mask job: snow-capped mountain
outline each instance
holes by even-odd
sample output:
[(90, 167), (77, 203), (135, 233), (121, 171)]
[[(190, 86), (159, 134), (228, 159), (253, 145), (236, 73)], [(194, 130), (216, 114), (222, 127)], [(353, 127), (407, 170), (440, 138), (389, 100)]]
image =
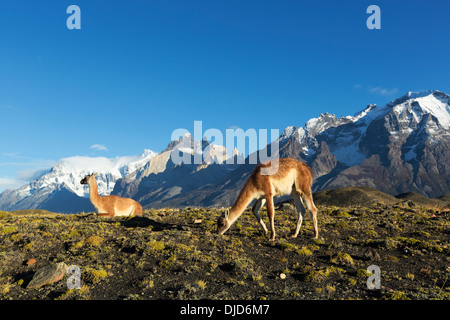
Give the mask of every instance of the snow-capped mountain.
[[(296, 138), (304, 151), (303, 155), (304, 159), (314, 154), (320, 146), (321, 141), (326, 141), (331, 153), (335, 155), (338, 161), (349, 166), (357, 165), (363, 162), (371, 152), (372, 146), (366, 142), (374, 133), (374, 129), (381, 129), (381, 132), (387, 130), (391, 142), (398, 140), (397, 144), (404, 144), (404, 139), (410, 136), (418, 134), (417, 129), (422, 129), (428, 138), (434, 137), (434, 140), (440, 140), (442, 136), (450, 134), (450, 114), (449, 105), (450, 97), (444, 93), (435, 90), (416, 93), (410, 92), (403, 96), (382, 107), (375, 105), (369, 105), (362, 111), (353, 116), (349, 116), (338, 118), (334, 115), (326, 113), (310, 120), (306, 123), (304, 128), (287, 127), (279, 139), (281, 145), (290, 139)], [(408, 150), (407, 160), (412, 157), (416, 145), (405, 146)], [(382, 124), (383, 128), (375, 128), (377, 124)]]
[[(316, 189), (355, 185), (368, 185), (393, 194), (410, 191), (415, 191), (430, 196), (439, 196), (450, 191), (449, 181), (450, 167), (450, 96), (437, 90), (414, 93), (410, 92), (382, 107), (370, 104), (362, 111), (352, 116), (338, 118), (334, 115), (323, 114), (308, 121), (304, 127), (293, 129), (289, 128), (280, 136), (281, 154), (285, 156), (293, 155), (305, 160), (312, 166), (316, 179)], [(314, 168), (325, 158), (329, 164), (314, 172)], [(316, 153), (321, 152), (320, 158)]]
[[(433, 197), (450, 193), (450, 95), (434, 90), (406, 94), (382, 107), (372, 104), (352, 116), (338, 117), (328, 112), (306, 122), (304, 126), (291, 126), (286, 128), (278, 139), (280, 158), (292, 157), (307, 162), (313, 172), (314, 181), (313, 190), (352, 186), (370, 186), (393, 195), (412, 191)], [(63, 159), (49, 172), (17, 190), (8, 190), (0, 194), (0, 210), (10, 210), (30, 208), (40, 208), (60, 212), (75, 212), (93, 210), (88, 198), (88, 188), (78, 183), (88, 173), (98, 172), (97, 180), (100, 194), (114, 194), (137, 199), (144, 207), (231, 206), (255, 165), (249, 163), (250, 154), (243, 165), (224, 163), (229, 156), (225, 147), (216, 145), (205, 140), (196, 141), (188, 134), (178, 140), (170, 142), (167, 148), (158, 155), (148, 150), (138, 157), (100, 158), (74, 157)], [(186, 163), (176, 162), (177, 157), (190, 160)], [(242, 157), (237, 150), (233, 150), (232, 157)]]
[[(182, 206), (182, 203), (173, 204), (182, 196), (197, 188), (213, 183), (235, 169), (238, 165), (233, 165), (225, 164), (225, 161), (230, 157), (225, 147), (211, 143), (205, 139), (196, 141), (193, 138), (189, 133), (177, 140), (170, 142), (167, 148), (153, 158), (144, 166), (134, 172), (117, 181), (113, 193), (125, 197), (132, 197), (140, 201), (143, 206), (159, 207), (170, 206)], [(233, 157), (241, 157), (236, 147), (232, 154)], [(237, 163), (237, 159), (234, 159), (233, 163)]]
[[(16, 190), (7, 190), (0, 194), (0, 208), (4, 210), (11, 210), (41, 208), (43, 204), (48, 203), (51, 199), (58, 203), (57, 199), (63, 195), (66, 203), (61, 203), (57, 211), (62, 211), (62, 207), (66, 208), (66, 212), (74, 212), (69, 205), (79, 208), (80, 206), (73, 203), (78, 197), (87, 198), (89, 195), (89, 187), (86, 185), (81, 185), (80, 182), (86, 175), (94, 172), (98, 173), (97, 177), (98, 191), (100, 195), (109, 195), (113, 189), (117, 180), (135, 171), (143, 166), (157, 154), (150, 150), (145, 150), (141, 156), (126, 156), (113, 158), (97, 157), (87, 157), (77, 156), (61, 159), (49, 172), (42, 175), (37, 179), (27, 184)], [(80, 201), (79, 204), (87, 210), (91, 209), (87, 201)], [(74, 200), (69, 202), (67, 197)]]
[[(316, 118), (311, 119), (302, 127), (291, 126), (286, 128), (279, 138), (279, 156), (296, 158), (307, 163), (313, 171), (315, 191), (332, 188), (351, 186), (370, 186), (393, 195), (413, 191), (432, 197), (436, 197), (450, 193), (450, 97), (446, 94), (435, 90), (415, 93), (409, 92), (403, 96), (381, 107), (371, 104), (353, 116), (337, 117), (330, 113), (321, 114)], [(221, 178), (214, 181), (210, 184), (191, 190), (187, 193), (181, 193), (164, 202), (166, 206), (231, 206), (255, 165), (246, 162)]]

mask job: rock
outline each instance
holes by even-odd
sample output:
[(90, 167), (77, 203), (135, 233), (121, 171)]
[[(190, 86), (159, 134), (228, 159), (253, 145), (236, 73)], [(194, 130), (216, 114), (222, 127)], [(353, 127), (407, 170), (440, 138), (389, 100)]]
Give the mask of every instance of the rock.
[(290, 210), (294, 209), (293, 205), (291, 203), (287, 202), (284, 202), (280, 204), (279, 209), (284, 210)]
[(366, 261), (379, 261), (380, 259), (380, 257), (377, 251), (369, 249), (364, 252), (363, 257)]
[(54, 283), (62, 279), (66, 273), (68, 266), (63, 262), (52, 265), (46, 266), (37, 270), (32, 279), (27, 286), (27, 289), (36, 289), (46, 285)]
[(280, 275), (280, 279), (284, 280), (285, 278), (286, 280), (286, 274), (285, 273), (281, 273)]
[(36, 260), (32, 258), (32, 259), (27, 260), (25, 263), (25, 265), (31, 265), (37, 262)]
[(194, 224), (198, 224), (202, 223), (202, 219), (195, 219), (194, 222)]

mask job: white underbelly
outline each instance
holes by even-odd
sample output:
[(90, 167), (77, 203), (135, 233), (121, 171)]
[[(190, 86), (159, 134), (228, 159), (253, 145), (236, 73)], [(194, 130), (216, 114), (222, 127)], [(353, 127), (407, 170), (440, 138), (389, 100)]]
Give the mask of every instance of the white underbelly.
[(105, 210), (102, 210), (104, 209), (98, 206), (94, 206), (97, 213), (102, 214), (104, 214), (109, 213)]
[(131, 214), (133, 211), (134, 207), (132, 206), (130, 206), (130, 207), (124, 210), (117, 210), (119, 209), (115, 208), (115, 216), (127, 216), (131, 215)]
[(279, 180), (275, 181), (272, 182), (272, 184), (273, 192), (275, 196), (279, 196), (291, 194), (295, 179), (295, 173), (297, 173), (293, 170), (283, 178)]

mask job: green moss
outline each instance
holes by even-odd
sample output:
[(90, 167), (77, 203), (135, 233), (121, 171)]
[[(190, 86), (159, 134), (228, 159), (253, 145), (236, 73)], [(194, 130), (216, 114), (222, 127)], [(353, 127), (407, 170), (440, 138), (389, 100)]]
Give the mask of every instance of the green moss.
[(297, 246), (288, 242), (284, 242), (280, 244), (280, 246), (283, 250), (288, 251), (295, 251), (299, 249)]
[(15, 232), (17, 229), (17, 227), (15, 226), (6, 226), (8, 227), (4, 227), (0, 229), (0, 234), (7, 234)]
[(9, 239), (13, 242), (18, 242), (22, 239), (22, 235), (21, 233), (18, 233), (11, 235)]
[(393, 239), (388, 237), (382, 242), (382, 246), (383, 246), (388, 249), (393, 249), (397, 247), (399, 242)]
[(79, 249), (83, 247), (83, 242), (81, 241), (77, 241), (79, 242), (72, 243), (69, 250), (74, 250)]
[(11, 216), (11, 214), (5, 211), (0, 211), (0, 219), (3, 219), (7, 217)]
[(356, 277), (361, 278), (366, 278), (372, 275), (373, 274), (369, 272), (368, 273), (366, 269), (358, 269), (356, 272)]
[(315, 244), (320, 245), (324, 245), (325, 243), (323, 240), (319, 239), (315, 239), (313, 240)]
[(169, 269), (175, 266), (177, 261), (177, 259), (176, 255), (173, 255), (171, 256), (165, 260), (159, 262), (159, 266), (163, 267), (164, 268)]
[(26, 251), (30, 251), (34, 249), (35, 245), (35, 243), (34, 242), (30, 242), (28, 243), (23, 246), (23, 250)]
[(11, 284), (7, 283), (3, 283), (5, 284), (0, 284), (0, 296), (6, 295), (10, 290)]
[(399, 258), (391, 255), (387, 255), (385, 258), (386, 260), (395, 261), (399, 261)]
[[(177, 244), (174, 246), (174, 250), (178, 252), (189, 252), (193, 250), (192, 248), (184, 244), (183, 244), (179, 243), (181, 244)], [(163, 242), (162, 245), (164, 246)]]
[(312, 255), (312, 251), (307, 248), (308, 247), (303, 247), (301, 248), (297, 250), (296, 249), (296, 253), (300, 255), (301, 256), (308, 256)]
[(348, 241), (354, 243), (358, 241), (354, 238), (355, 237), (350, 236), (347, 238)]
[(440, 247), (442, 246), (437, 245), (433, 245), (432, 248), (433, 251), (440, 253), (444, 252), (444, 248)]
[(336, 210), (332, 212), (332, 216), (333, 215), (337, 217), (350, 217), (350, 214), (344, 211), (340, 210)]
[(235, 262), (236, 267), (241, 270), (248, 270), (252, 269), (253, 263), (253, 261), (247, 258), (239, 258), (241, 259), (237, 259)]
[(87, 245), (95, 247), (100, 246), (101, 244), (104, 240), (103, 238), (99, 236), (93, 235), (84, 240), (84, 243)]
[(154, 250), (156, 251), (160, 251), (165, 249), (165, 247), (164, 242), (160, 241), (153, 240), (153, 241), (148, 242), (147, 245), (148, 246)]
[(423, 231), (418, 231), (414, 232), (414, 235), (428, 238), (429, 236), (430, 238), (430, 233)]
[(377, 237), (378, 235), (378, 233), (376, 231), (372, 230), (367, 230), (363, 232), (365, 233), (365, 234), (373, 237)]
[(335, 255), (331, 257), (330, 262), (334, 264), (341, 265), (353, 265), (354, 263), (353, 259), (349, 254), (342, 252), (340, 252)]
[(154, 287), (154, 283), (153, 276), (146, 276), (139, 284), (139, 286), (144, 289), (150, 289)]
[(83, 272), (83, 280), (89, 283), (96, 284), (100, 282), (103, 278), (107, 277), (107, 273), (106, 271), (102, 269), (86, 268)]
[(315, 251), (320, 249), (319, 246), (315, 245), (309, 245), (306, 247), (312, 251)]
[(196, 284), (200, 289), (204, 290), (206, 287), (206, 282), (202, 280), (198, 280), (197, 282), (196, 280)]
[(393, 239), (388, 237), (388, 238), (385, 239), (375, 240), (370, 239), (365, 242), (365, 244), (371, 246), (380, 248), (393, 249), (397, 247), (399, 243), (397, 240)]
[(391, 292), (386, 292), (382, 297), (383, 300), (410, 300), (406, 295), (404, 292), (398, 291), (395, 291)]
[(306, 282), (320, 282), (324, 280), (329, 275), (323, 270), (311, 270), (304, 275), (303, 280)]
[(324, 269), (315, 269), (314, 267), (308, 266), (304, 266), (302, 269), (304, 273), (303, 277), (303, 281), (308, 282), (320, 282), (324, 281), (327, 277), (334, 273), (345, 273), (345, 270), (338, 268), (332, 267), (328, 267)]
[(85, 255), (88, 258), (95, 258), (97, 254), (97, 252), (93, 250), (90, 250), (86, 252)]
[(74, 238), (72, 237), (80, 236), (80, 232), (78, 230), (74, 230), (70, 232), (67, 236), (69, 239)]

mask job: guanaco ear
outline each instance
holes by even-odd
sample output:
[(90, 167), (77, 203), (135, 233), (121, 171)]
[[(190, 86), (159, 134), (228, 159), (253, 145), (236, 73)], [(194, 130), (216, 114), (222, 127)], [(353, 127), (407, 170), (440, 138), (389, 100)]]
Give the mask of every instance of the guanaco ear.
[(91, 175), (91, 176), (95, 177), (98, 173), (96, 172)]
[(225, 218), (228, 218), (229, 214), (229, 209), (227, 209), (224, 214)]

